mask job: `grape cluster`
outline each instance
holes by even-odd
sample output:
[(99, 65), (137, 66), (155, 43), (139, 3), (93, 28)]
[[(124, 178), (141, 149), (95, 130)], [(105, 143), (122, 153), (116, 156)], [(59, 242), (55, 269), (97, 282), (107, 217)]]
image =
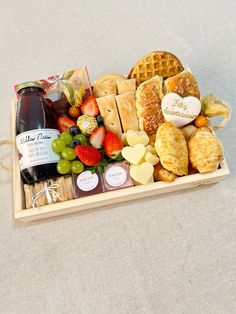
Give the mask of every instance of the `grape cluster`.
[(60, 155), (60, 159), (57, 165), (57, 169), (58, 173), (63, 175), (67, 174), (72, 173), (78, 174), (84, 170), (84, 166), (82, 162), (76, 159), (76, 154), (74, 148), (78, 145), (82, 144), (83, 145), (88, 145), (88, 140), (85, 135), (82, 134), (77, 126), (72, 126), (69, 131), (65, 131), (61, 133), (59, 138), (53, 140), (52, 145), (52, 149), (55, 153)]

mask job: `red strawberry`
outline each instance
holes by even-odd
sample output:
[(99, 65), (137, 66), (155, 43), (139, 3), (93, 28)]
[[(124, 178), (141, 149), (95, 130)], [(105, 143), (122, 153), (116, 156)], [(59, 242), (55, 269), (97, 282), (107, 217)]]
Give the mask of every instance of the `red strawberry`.
[(71, 126), (75, 126), (77, 124), (74, 121), (66, 117), (62, 116), (60, 116), (57, 120), (57, 125), (58, 129), (60, 132), (67, 131), (68, 131), (68, 130)]
[(90, 137), (90, 142), (92, 145), (94, 147), (98, 149), (102, 148), (104, 143), (105, 135), (105, 127), (103, 126), (99, 126), (101, 127), (96, 128), (93, 132)]
[(104, 148), (105, 154), (109, 157), (113, 159), (116, 159), (119, 154), (124, 146), (122, 141), (115, 133), (111, 132), (107, 132), (105, 136)]
[(82, 103), (81, 107), (80, 107), (83, 114), (93, 116), (95, 116), (99, 114), (99, 109), (96, 100), (97, 99), (93, 96), (87, 96), (83, 102)]
[(76, 155), (84, 165), (90, 166), (94, 166), (98, 165), (102, 158), (101, 153), (95, 148), (91, 146), (81, 145), (79, 145), (75, 147), (75, 149)]

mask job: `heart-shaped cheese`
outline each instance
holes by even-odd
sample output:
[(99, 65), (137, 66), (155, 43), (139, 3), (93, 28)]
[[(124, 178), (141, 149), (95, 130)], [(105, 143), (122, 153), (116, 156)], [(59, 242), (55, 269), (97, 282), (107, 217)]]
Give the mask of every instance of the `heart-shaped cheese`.
[(199, 114), (201, 110), (201, 103), (199, 99), (195, 97), (191, 96), (190, 96), (183, 98), (179, 95), (175, 93), (168, 93), (163, 97), (161, 106), (162, 108), (162, 112), (166, 121), (168, 122), (172, 122), (178, 127), (184, 126), (194, 120)]
[(135, 147), (131, 147), (127, 146), (122, 149), (122, 156), (130, 163), (136, 165), (141, 161), (145, 154), (145, 146), (142, 144), (137, 144), (133, 146)]
[(133, 147), (134, 145), (139, 144), (143, 144), (145, 147), (149, 142), (149, 138), (146, 132), (144, 131), (140, 131), (128, 130), (126, 134), (126, 139), (128, 144)]
[(133, 179), (137, 182), (141, 184), (146, 184), (150, 182), (152, 178), (154, 170), (154, 168), (152, 164), (148, 162), (145, 162), (139, 165), (134, 165), (130, 167), (130, 174)]
[(151, 163), (152, 165), (156, 165), (159, 161), (159, 160), (158, 156), (153, 154), (150, 152), (146, 152), (144, 158), (145, 161)]

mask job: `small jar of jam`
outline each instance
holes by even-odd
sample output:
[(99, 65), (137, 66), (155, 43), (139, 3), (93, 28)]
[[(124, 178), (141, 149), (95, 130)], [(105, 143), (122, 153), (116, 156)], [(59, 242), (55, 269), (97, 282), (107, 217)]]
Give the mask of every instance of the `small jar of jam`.
[(53, 140), (59, 136), (59, 131), (57, 130), (57, 126), (54, 114), (49, 110), (51, 110), (44, 96), (44, 90), (41, 84), (37, 82), (26, 82), (16, 86), (16, 91), (19, 96), (17, 105), (16, 126), (16, 144), (18, 152), (21, 173), (24, 183), (31, 184), (38, 181), (44, 180), (58, 176), (58, 173), (56, 169), (57, 162), (59, 161), (59, 156), (52, 151), (51, 144)]

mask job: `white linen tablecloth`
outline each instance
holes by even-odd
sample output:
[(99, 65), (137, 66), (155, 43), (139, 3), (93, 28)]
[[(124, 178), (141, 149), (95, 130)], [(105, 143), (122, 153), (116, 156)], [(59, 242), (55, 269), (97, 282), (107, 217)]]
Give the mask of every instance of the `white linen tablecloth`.
[[(232, 119), (226, 128), (217, 132), (223, 143), (231, 174), (221, 183), (170, 194), (112, 206), (106, 208), (28, 224), (15, 222), (12, 216), (12, 183), (10, 175), (0, 172), (0, 314), (11, 314), (77, 313), (86, 314), (173, 314), (236, 314), (236, 139), (235, 114)], [(137, 60), (148, 52), (155, 50), (169, 50), (190, 66), (197, 78), (202, 94), (212, 92), (228, 101), (234, 109), (236, 97), (235, 35), (236, 31), (236, 2), (232, 0), (222, 1), (169, 1), (123, 1), (90, 1), (0, 0), (0, 139), (10, 138), (10, 104), (13, 93), (13, 83), (34, 79), (87, 64), (92, 80), (105, 73), (127, 73)], [(10, 159), (9, 151), (5, 147), (5, 158), (6, 164)]]

